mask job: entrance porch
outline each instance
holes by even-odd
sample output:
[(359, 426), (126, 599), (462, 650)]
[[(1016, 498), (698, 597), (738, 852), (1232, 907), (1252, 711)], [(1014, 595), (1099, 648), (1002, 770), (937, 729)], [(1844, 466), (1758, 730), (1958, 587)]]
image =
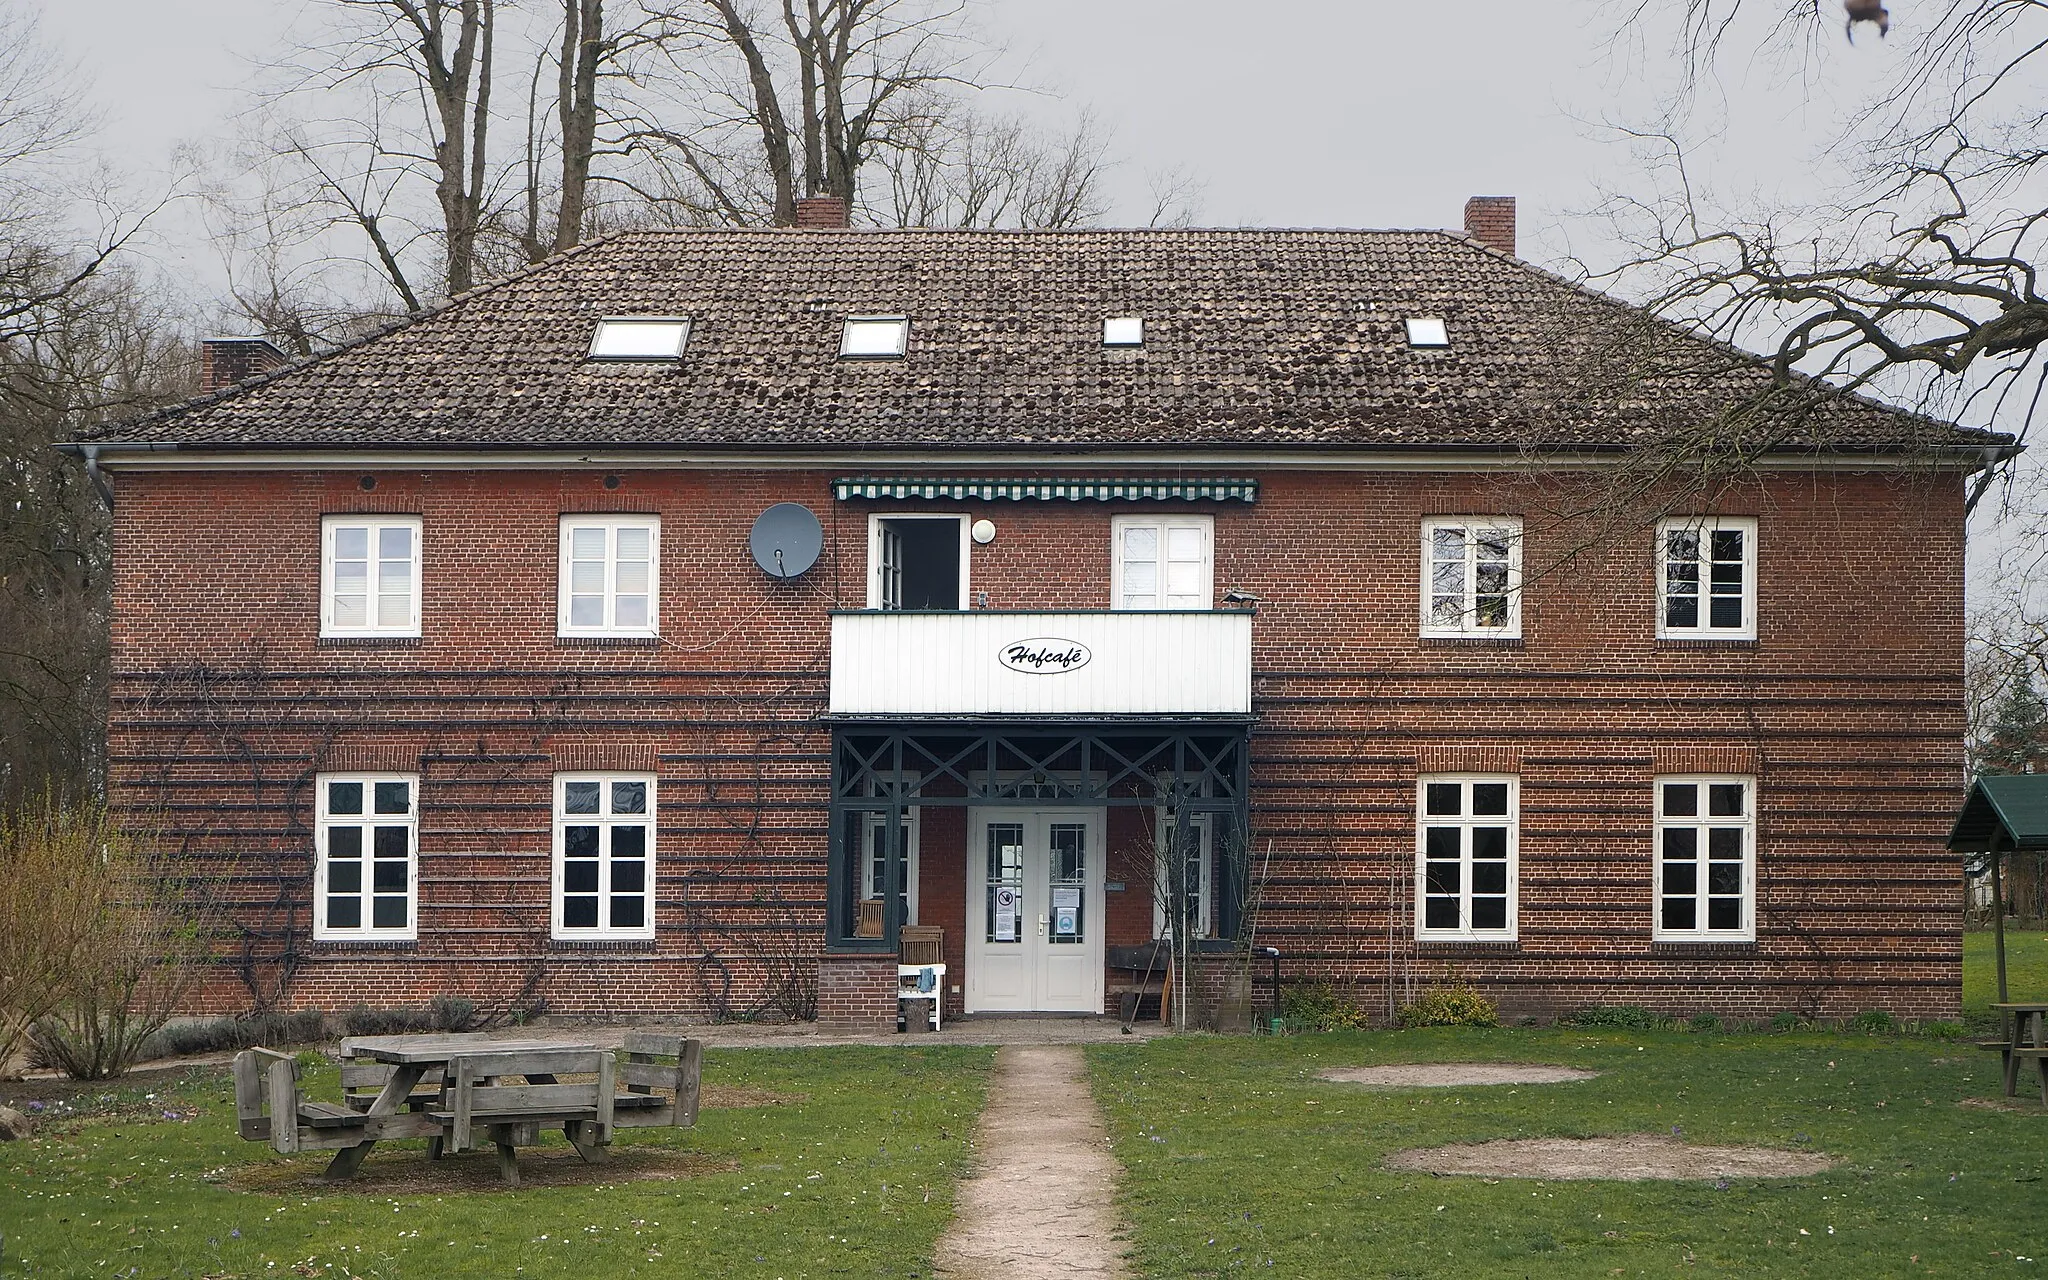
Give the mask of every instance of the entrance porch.
[(998, 1011), (1100, 1014), (1113, 1008), (1107, 949), (1144, 943), (1183, 928), (1189, 937), (1235, 938), (1242, 922), (1247, 888), (1248, 715), (1034, 721), (842, 720), (834, 729), (826, 955), (821, 959), (819, 1017), (825, 1026), (866, 1027), (895, 1024), (897, 936), (906, 923), (943, 928), (946, 971), (941, 997), (948, 1015)]

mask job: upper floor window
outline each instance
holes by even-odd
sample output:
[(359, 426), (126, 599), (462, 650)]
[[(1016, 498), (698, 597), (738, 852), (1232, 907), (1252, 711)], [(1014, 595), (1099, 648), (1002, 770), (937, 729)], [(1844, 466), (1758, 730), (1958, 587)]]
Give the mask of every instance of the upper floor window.
[(1513, 776), (1439, 775), (1419, 778), (1418, 816), (1417, 937), (1424, 939), (1477, 939), (1510, 940), (1516, 936), (1518, 781)]
[(1675, 517), (1659, 522), (1657, 537), (1659, 586), (1659, 637), (1756, 639), (1756, 519), (1744, 517)]
[(421, 520), (418, 516), (353, 516), (325, 516), (322, 523), (322, 637), (416, 637), (420, 636)]
[(870, 516), (870, 582), (868, 608), (891, 610), (956, 610), (965, 608), (968, 594), (969, 528), (966, 516), (878, 515)]
[(556, 938), (653, 937), (655, 779), (645, 775), (560, 774), (555, 778), (553, 927)]
[(1112, 594), (1115, 609), (1203, 610), (1213, 607), (1213, 520), (1206, 516), (1124, 517), (1113, 519), (1114, 554), (1112, 572)]
[(558, 634), (562, 636), (651, 636), (658, 635), (659, 518), (651, 515), (563, 516), (560, 520)]
[(415, 936), (416, 879), (417, 777), (399, 774), (323, 775), (316, 776), (315, 825), (316, 859), (314, 895), (314, 938), (326, 940), (412, 940)]
[(1712, 776), (1674, 776), (1656, 778), (1656, 914), (1652, 936), (1657, 939), (1753, 940), (1754, 844), (1754, 782), (1748, 777)]
[(1422, 526), (1422, 635), (1430, 637), (1482, 637), (1518, 638), (1521, 634), (1521, 520), (1511, 517), (1438, 517), (1425, 520)]

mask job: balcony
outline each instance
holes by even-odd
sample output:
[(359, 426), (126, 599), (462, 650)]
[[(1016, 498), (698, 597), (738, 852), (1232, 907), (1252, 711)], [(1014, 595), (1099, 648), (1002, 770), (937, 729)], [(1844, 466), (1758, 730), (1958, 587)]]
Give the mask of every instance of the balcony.
[(1074, 717), (1192, 715), (1247, 716), (1251, 709), (1251, 613), (1247, 611), (1185, 611), (937, 612), (852, 611), (833, 614), (829, 710), (841, 717)]

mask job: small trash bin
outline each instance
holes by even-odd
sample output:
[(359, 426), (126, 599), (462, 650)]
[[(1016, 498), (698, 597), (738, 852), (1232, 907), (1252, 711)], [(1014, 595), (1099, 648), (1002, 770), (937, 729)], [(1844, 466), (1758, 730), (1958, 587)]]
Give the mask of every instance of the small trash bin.
[(899, 1031), (906, 1033), (927, 1033), (931, 1031), (934, 1012), (933, 1005), (938, 996), (934, 993), (925, 995), (907, 994), (899, 997)]

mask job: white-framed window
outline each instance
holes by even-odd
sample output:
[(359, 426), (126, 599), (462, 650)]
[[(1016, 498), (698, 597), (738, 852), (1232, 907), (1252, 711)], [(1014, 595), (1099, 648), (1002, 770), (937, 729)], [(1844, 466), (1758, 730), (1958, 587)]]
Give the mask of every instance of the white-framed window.
[(588, 354), (590, 359), (606, 361), (673, 361), (679, 359), (687, 342), (690, 322), (686, 317), (637, 316), (607, 316), (600, 318), (594, 330)]
[(1655, 781), (1655, 940), (1754, 940), (1754, 885), (1755, 779), (1736, 775), (1659, 776)]
[(1112, 520), (1113, 547), (1112, 588), (1113, 608), (1136, 610), (1206, 610), (1213, 607), (1213, 520), (1209, 516), (1119, 516)]
[(421, 633), (421, 517), (415, 516), (338, 515), (322, 517), (321, 637), (418, 637)]
[(656, 808), (654, 777), (641, 774), (580, 773), (555, 775), (554, 786), (552, 927), (555, 938), (652, 938), (654, 934), (655, 836)]
[(1206, 938), (1213, 934), (1213, 847), (1209, 814), (1195, 814), (1190, 817), (1192, 835), (1183, 853), (1184, 860), (1177, 877), (1172, 859), (1177, 820), (1166, 810), (1156, 811), (1157, 839), (1154, 868), (1154, 939), (1167, 939), (1175, 936), (1175, 914), (1184, 915), (1190, 938)]
[(1521, 581), (1522, 527), (1519, 517), (1433, 517), (1422, 521), (1421, 629), (1424, 637), (1521, 637)]
[(1756, 556), (1757, 522), (1754, 518), (1689, 516), (1662, 520), (1657, 530), (1659, 601), (1658, 637), (1756, 639)]
[(314, 937), (319, 940), (412, 940), (416, 938), (418, 778), (413, 774), (316, 774), (315, 819), (316, 864), (314, 894)]
[(559, 559), (558, 635), (565, 637), (590, 636), (650, 637), (659, 634), (659, 516), (650, 515), (563, 515), (560, 522)]
[(1512, 940), (1517, 936), (1519, 780), (1512, 775), (1424, 775), (1418, 779), (1416, 929), (1420, 939)]
[[(882, 899), (886, 889), (886, 841), (887, 813), (864, 814), (861, 872), (861, 897), (866, 900)], [(918, 924), (918, 890), (919, 808), (905, 808), (901, 832), (903, 842), (904, 876), (902, 894), (902, 923)]]
[(971, 541), (970, 520), (965, 514), (918, 513), (874, 513), (869, 516), (869, 608), (887, 610), (960, 610), (968, 607)]

